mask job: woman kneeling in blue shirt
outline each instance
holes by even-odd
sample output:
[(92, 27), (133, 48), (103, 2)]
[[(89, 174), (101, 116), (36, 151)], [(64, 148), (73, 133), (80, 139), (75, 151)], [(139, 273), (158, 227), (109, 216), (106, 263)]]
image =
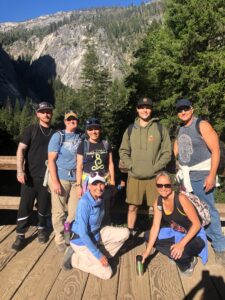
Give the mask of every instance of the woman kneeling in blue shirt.
[[(129, 237), (129, 230), (126, 228), (117, 228), (110, 226), (101, 227), (102, 220), (104, 215), (104, 206), (103, 199), (101, 198), (105, 188), (105, 178), (98, 172), (90, 173), (88, 187), (88, 191), (83, 195), (78, 204), (75, 221), (72, 227), (72, 232), (74, 233), (74, 237), (71, 241), (71, 247), (67, 251), (64, 258), (64, 269), (67, 268), (66, 263), (68, 263), (67, 259), (67, 255), (69, 260), (71, 256), (71, 263), (72, 267), (77, 268), (81, 270), (92, 274), (102, 279), (109, 279), (112, 275), (112, 270), (107, 259), (114, 256)], [(73, 250), (72, 256), (68, 253)]]

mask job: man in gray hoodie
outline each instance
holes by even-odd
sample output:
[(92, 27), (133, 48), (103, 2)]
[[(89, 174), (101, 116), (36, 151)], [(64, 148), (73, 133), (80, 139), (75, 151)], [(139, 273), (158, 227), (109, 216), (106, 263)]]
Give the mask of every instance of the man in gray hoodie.
[(132, 235), (137, 216), (138, 208), (143, 202), (144, 198), (146, 197), (148, 207), (152, 205), (157, 196), (157, 192), (155, 184), (155, 175), (165, 167), (171, 159), (172, 149), (169, 134), (166, 128), (160, 124), (158, 118), (152, 118), (153, 103), (151, 99), (147, 97), (139, 99), (136, 107), (138, 116), (135, 120), (135, 123), (129, 126), (124, 133), (121, 145), (119, 150), (120, 158), (129, 171), (128, 170), (127, 191), (127, 197), (126, 201), (129, 205), (128, 210), (128, 215), (127, 219), (128, 227)]

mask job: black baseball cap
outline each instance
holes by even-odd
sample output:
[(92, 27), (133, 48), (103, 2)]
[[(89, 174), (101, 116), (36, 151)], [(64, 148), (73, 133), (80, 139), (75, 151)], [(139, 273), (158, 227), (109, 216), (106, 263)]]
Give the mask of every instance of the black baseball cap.
[(88, 118), (86, 121), (86, 129), (93, 127), (100, 128), (101, 128), (101, 124), (99, 119), (94, 117), (90, 117), (92, 118)]
[(139, 107), (137, 106), (147, 105), (151, 107), (153, 106), (153, 103), (151, 99), (147, 97), (142, 97), (144, 98), (140, 98), (138, 101), (136, 106)]
[(192, 105), (191, 101), (189, 99), (183, 98), (185, 99), (179, 99), (176, 104), (176, 109), (179, 109), (181, 107), (191, 107)]
[(54, 108), (53, 105), (47, 102), (40, 102), (37, 107), (36, 110), (36, 112), (38, 112), (42, 110), (51, 110), (51, 112)]

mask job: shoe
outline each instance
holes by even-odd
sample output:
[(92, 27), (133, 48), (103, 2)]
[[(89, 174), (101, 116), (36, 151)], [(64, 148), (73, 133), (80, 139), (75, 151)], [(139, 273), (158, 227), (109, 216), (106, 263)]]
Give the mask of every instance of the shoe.
[(48, 241), (48, 237), (47, 232), (43, 229), (38, 229), (38, 242), (42, 244), (46, 243)]
[(72, 269), (71, 258), (74, 252), (72, 248), (73, 247), (67, 247), (67, 248), (64, 255), (62, 262), (62, 265), (61, 266), (64, 271), (67, 271)]
[(56, 244), (57, 250), (60, 252), (65, 252), (65, 251), (67, 247), (65, 243), (60, 243), (62, 244)]
[(221, 264), (219, 265), (225, 266), (225, 251), (221, 251), (223, 252), (215, 252), (215, 257), (216, 263)]
[(13, 250), (20, 251), (24, 248), (26, 243), (25, 240), (25, 235), (17, 235), (15, 242), (13, 243), (11, 247)]
[(190, 267), (184, 271), (182, 271), (180, 270), (182, 275), (188, 276), (192, 276), (192, 275), (194, 271), (194, 269), (198, 261), (197, 257), (194, 257), (191, 263), (190, 262)]

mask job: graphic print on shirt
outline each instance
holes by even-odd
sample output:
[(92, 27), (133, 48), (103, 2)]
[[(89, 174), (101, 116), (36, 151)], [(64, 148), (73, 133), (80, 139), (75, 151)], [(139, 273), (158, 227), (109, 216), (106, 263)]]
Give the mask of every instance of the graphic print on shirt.
[(104, 155), (108, 153), (104, 150), (98, 149), (100, 150), (97, 150), (90, 152), (87, 153), (87, 156), (92, 156), (93, 159), (94, 157), (94, 163), (92, 167), (91, 168), (92, 171), (96, 171), (103, 170), (104, 168), (104, 164), (102, 159), (102, 155)]
[(69, 140), (63, 142), (63, 147), (67, 150), (73, 155), (77, 152), (77, 149), (79, 145), (80, 139), (76, 138), (73, 138)]
[(170, 223), (170, 227), (175, 230), (182, 233), (186, 233), (187, 232), (185, 228), (182, 226), (176, 223), (175, 221), (171, 220)]
[(193, 147), (191, 138), (187, 135), (185, 134), (181, 134), (178, 138), (179, 157), (179, 158), (181, 162), (186, 163), (190, 162), (191, 158), (191, 156), (193, 153)]

